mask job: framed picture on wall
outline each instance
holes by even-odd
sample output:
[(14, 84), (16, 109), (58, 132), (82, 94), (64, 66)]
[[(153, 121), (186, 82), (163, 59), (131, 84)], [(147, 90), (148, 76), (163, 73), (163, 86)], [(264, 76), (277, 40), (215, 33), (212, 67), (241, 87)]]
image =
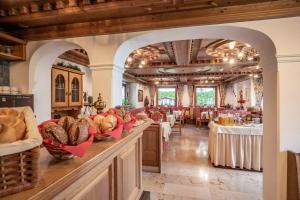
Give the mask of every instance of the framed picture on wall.
[(138, 90), (138, 102), (143, 102), (143, 90)]

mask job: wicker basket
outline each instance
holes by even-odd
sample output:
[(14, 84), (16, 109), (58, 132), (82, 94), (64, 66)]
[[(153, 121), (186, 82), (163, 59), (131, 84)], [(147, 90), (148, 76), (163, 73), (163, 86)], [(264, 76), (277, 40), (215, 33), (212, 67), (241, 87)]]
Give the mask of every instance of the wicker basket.
[(37, 184), (39, 177), (39, 161), (40, 149), (41, 148), (37, 147), (23, 152), (2, 156), (0, 156), (0, 197), (19, 192), (29, 189), (33, 188)]
[(40, 146), (42, 143), (42, 139), (38, 131), (34, 115), (30, 107), (20, 107), (18, 108), (13, 108), (24, 113), (26, 128), (26, 134), (24, 139), (11, 143), (1, 143), (0, 146), (0, 197), (19, 192), (32, 188), (36, 185), (39, 179), (39, 166)]

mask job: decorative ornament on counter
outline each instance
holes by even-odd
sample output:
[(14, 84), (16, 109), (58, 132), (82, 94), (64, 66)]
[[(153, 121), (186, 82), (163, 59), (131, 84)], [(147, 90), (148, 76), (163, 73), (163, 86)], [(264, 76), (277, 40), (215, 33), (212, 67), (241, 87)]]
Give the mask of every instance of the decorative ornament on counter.
[(98, 100), (96, 102), (95, 101), (93, 105), (97, 111), (97, 114), (100, 114), (104, 112), (102, 111), (106, 108), (106, 104), (101, 95), (101, 93), (99, 93)]

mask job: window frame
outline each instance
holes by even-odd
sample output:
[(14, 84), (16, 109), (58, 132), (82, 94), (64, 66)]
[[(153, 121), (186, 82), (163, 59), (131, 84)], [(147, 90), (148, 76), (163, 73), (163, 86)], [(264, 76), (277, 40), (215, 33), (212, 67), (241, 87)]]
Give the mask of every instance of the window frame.
[[(127, 91), (127, 84), (126, 83), (122, 83), (122, 90), (123, 88), (124, 85), (124, 90), (125, 102), (127, 100), (128, 103), (128, 98), (126, 93)], [(123, 106), (123, 98), (120, 100), (122, 101), (121, 103)], [(124, 105), (126, 105), (125, 103)], [(122, 92), (123, 92), (124, 91), (122, 91)]]
[(217, 91), (218, 87), (216, 86), (195, 86), (194, 91), (194, 105), (197, 106), (201, 107), (201, 105), (197, 105), (197, 97), (196, 92), (197, 94), (197, 88), (214, 88), (215, 90), (215, 103), (214, 107), (217, 107), (218, 98)]
[(176, 108), (177, 104), (177, 86), (157, 86), (156, 93), (156, 106), (159, 107), (157, 106), (162, 106), (164, 105), (159, 105), (158, 96), (159, 96), (158, 93), (160, 88), (174, 88), (175, 90), (175, 105), (174, 105)]

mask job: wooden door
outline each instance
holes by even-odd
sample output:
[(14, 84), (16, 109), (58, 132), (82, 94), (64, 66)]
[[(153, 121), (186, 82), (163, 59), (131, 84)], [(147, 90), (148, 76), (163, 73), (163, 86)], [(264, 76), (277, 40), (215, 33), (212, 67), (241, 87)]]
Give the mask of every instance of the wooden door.
[(141, 195), (142, 191), (141, 174), (142, 170), (141, 167), (141, 138), (139, 138), (135, 143), (130, 146), (130, 148), (126, 148), (117, 158), (117, 175), (116, 173), (117, 181), (117, 194), (118, 200), (138, 200)]
[(83, 99), (82, 92), (82, 75), (70, 72), (69, 73), (69, 105), (70, 107), (77, 106), (82, 106), (82, 97)]
[(64, 107), (68, 106), (68, 72), (63, 70), (55, 69), (53, 67), (52, 72), (52, 107)]

